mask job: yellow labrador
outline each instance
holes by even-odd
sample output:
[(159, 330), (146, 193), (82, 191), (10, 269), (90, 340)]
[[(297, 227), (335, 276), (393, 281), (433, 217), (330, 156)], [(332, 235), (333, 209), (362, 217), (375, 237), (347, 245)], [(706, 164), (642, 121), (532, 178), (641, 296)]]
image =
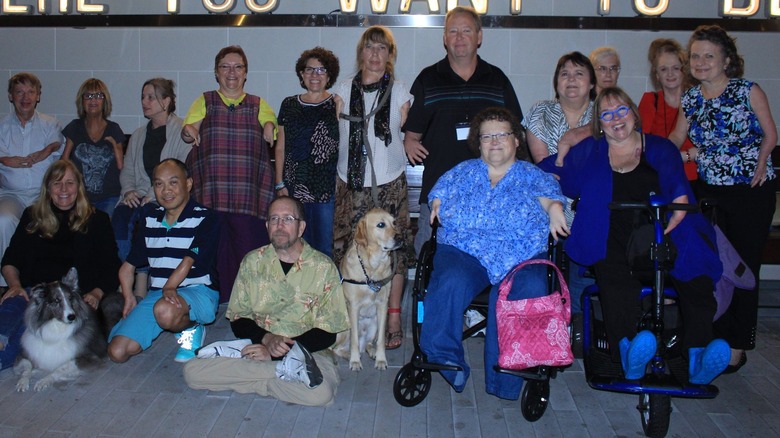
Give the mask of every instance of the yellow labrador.
[(358, 222), (353, 240), (342, 259), (340, 269), (343, 280), (342, 287), (347, 303), (350, 322), (350, 330), (339, 333), (334, 349), (336, 354), (350, 361), (350, 368), (354, 371), (360, 371), (362, 367), (360, 356), (362, 351), (366, 351), (375, 361), (375, 368), (383, 370), (388, 367), (385, 352), (385, 339), (388, 302), (392, 279), (394, 271), (392, 251), (400, 247), (402, 242), (395, 235), (395, 219), (385, 210), (374, 208), (367, 212)]

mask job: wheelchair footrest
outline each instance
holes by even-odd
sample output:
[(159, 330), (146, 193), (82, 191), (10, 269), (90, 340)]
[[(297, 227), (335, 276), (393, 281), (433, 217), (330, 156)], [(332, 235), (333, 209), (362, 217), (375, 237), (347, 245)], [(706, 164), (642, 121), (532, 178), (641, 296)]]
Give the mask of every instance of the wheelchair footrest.
[(413, 360), (412, 363), (415, 368), (431, 370), (439, 371), (443, 370), (456, 371), (464, 371), (460, 366), (454, 365), (443, 364), (426, 362), (421, 360)]
[(555, 375), (556, 369), (544, 366), (529, 368), (520, 370), (508, 369), (495, 365), (494, 370), (499, 373), (514, 375), (529, 380), (547, 380)]

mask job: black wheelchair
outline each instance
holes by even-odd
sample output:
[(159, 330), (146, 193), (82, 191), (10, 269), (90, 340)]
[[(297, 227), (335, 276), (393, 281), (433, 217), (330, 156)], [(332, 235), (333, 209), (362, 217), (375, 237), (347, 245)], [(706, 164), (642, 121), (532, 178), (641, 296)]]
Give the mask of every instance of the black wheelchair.
[(674, 290), (665, 287), (666, 278), (673, 265), (674, 257), (669, 239), (664, 239), (663, 232), (668, 211), (677, 210), (698, 211), (698, 206), (683, 204), (667, 204), (658, 195), (651, 195), (647, 203), (611, 203), (610, 209), (634, 209), (648, 212), (653, 221), (654, 237), (650, 253), (654, 268), (651, 274), (651, 285), (643, 288), (641, 295), (643, 302), (643, 313), (637, 325), (637, 331), (650, 330), (656, 337), (656, 352), (650, 363), (651, 371), (639, 380), (625, 380), (621, 364), (612, 361), (599, 300), (598, 286), (594, 285), (587, 288), (583, 294), (584, 329), (583, 334), (583, 354), (585, 373), (589, 386), (595, 389), (616, 392), (638, 394), (639, 400), (638, 406), (644, 433), (651, 437), (664, 437), (668, 430), (671, 411), (671, 397), (712, 399), (717, 396), (719, 391), (716, 386), (692, 384), (688, 382), (688, 363), (682, 358), (678, 340), (678, 330), (679, 310), (674, 302), (677, 296)]
[[(431, 371), (449, 370), (459, 371), (461, 367), (428, 362), (420, 346), (420, 335), (424, 317), (424, 301), (430, 276), (434, 268), (433, 261), (437, 243), (436, 238), (438, 223), (434, 223), (431, 238), (423, 245), (417, 263), (413, 289), (412, 322), (412, 332), (414, 349), (411, 360), (401, 368), (394, 380), (393, 393), (397, 402), (404, 407), (412, 407), (423, 401), (428, 394), (432, 383)], [(513, 370), (496, 367), (497, 372), (515, 375), (525, 379), (521, 395), (521, 413), (526, 420), (533, 422), (542, 417), (549, 403), (550, 387), (550, 379), (555, 377), (560, 368), (542, 366), (521, 370)], [(469, 309), (476, 310), (485, 317), (483, 321), (464, 330), (462, 337), (464, 341), (486, 327), (490, 286), (479, 294), (470, 304)], [(548, 257), (559, 266), (566, 266), (555, 259), (561, 254), (551, 237), (548, 243)], [(548, 290), (554, 290), (557, 277), (551, 268), (548, 268)]]

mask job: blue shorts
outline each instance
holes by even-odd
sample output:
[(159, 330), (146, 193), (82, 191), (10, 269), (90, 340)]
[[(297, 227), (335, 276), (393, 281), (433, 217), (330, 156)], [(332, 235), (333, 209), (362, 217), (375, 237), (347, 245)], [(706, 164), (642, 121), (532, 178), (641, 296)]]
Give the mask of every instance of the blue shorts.
[[(148, 294), (131, 312), (127, 317), (121, 320), (113, 329), (108, 339), (109, 343), (116, 336), (124, 336), (138, 342), (143, 350), (148, 349), (152, 343), (163, 331), (155, 319), (153, 311), (155, 303), (163, 298), (162, 290), (150, 290)], [(193, 285), (177, 289), (178, 294), (186, 301), (190, 308), (189, 315), (190, 320), (203, 324), (215, 322), (218, 305), (219, 293), (203, 285)]]

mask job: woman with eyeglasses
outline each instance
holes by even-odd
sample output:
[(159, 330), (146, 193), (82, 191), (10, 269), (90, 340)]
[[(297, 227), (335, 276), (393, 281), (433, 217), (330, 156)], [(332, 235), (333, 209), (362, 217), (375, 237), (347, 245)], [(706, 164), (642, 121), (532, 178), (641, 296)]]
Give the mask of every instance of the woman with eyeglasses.
[(336, 109), (339, 98), (328, 91), (337, 80), (339, 73), (339, 60), (332, 52), (321, 47), (316, 47), (302, 53), (294, 66), (301, 86), (307, 92), (285, 98), (280, 107), (278, 135), (275, 150), (276, 181), (275, 188), (277, 196), (292, 196), (303, 204), (307, 220), (303, 238), (313, 247), (331, 257), (333, 250), (333, 226), (336, 171), (339, 143), (339, 129)]
[[(610, 202), (647, 202), (651, 193), (660, 194), (667, 202), (696, 203), (684, 172), (677, 148), (667, 139), (642, 133), (638, 107), (621, 88), (606, 88), (595, 98), (592, 136), (573, 147), (563, 159), (562, 167), (555, 166), (556, 156), (549, 157), (539, 164), (541, 168), (558, 176), (564, 194), (579, 200), (570, 236), (565, 243), (566, 252), (577, 263), (593, 267), (600, 292), (600, 300), (613, 361), (622, 365), (626, 379), (638, 379), (645, 375), (645, 370), (656, 349), (656, 340), (651, 331), (636, 332), (641, 311), (639, 295), (642, 287), (637, 272), (654, 270), (649, 257), (636, 259), (628, 255), (631, 239), (639, 237), (639, 231), (650, 223), (648, 218), (635, 210), (609, 210)], [(731, 352), (724, 341), (713, 342), (713, 319), (715, 312), (714, 284), (721, 276), (722, 266), (718, 257), (713, 228), (702, 214), (673, 211), (665, 231), (676, 248), (677, 256), (670, 273), (671, 281), (679, 296), (678, 304), (684, 324), (681, 340), (682, 356), (689, 359), (690, 382), (700, 384), (710, 383), (725, 367)]]
[[(682, 93), (688, 88), (688, 81), (683, 69), (687, 62), (687, 54), (677, 41), (671, 39), (661, 38), (653, 41), (649, 47), (648, 58), (651, 65), (650, 76), (656, 91), (644, 93), (639, 104), (639, 113), (643, 121), (642, 132), (668, 138), (676, 126)], [(680, 150), (681, 150), (686, 176), (695, 189), (694, 181), (698, 180), (696, 164), (690, 157), (690, 150), (694, 145), (686, 138)]]
[(612, 87), (616, 88), (621, 69), (620, 59), (616, 49), (609, 46), (603, 46), (593, 50), (590, 54), (589, 58), (596, 72), (596, 77), (597, 81), (596, 88), (596, 92), (598, 93), (605, 88)]
[(75, 101), (79, 118), (73, 120), (61, 131), (66, 140), (66, 145), (61, 159), (69, 159), (74, 163), (83, 176), (88, 198), (92, 205), (111, 216), (119, 199), (121, 188), (119, 176), (124, 162), (124, 145), (126, 138), (120, 126), (116, 123), (107, 119), (110, 115), (112, 110), (111, 96), (105, 83), (99, 79), (91, 78), (83, 82), (79, 89)]
[[(524, 379), (494, 371), (499, 355), (495, 311), (499, 285), (512, 268), (527, 259), (547, 258), (548, 233), (556, 237), (569, 234), (562, 208), (565, 200), (555, 179), (529, 162), (519, 121), (509, 110), (493, 106), (482, 111), (472, 119), (467, 140), (470, 151), (480, 157), (462, 162), (439, 178), (430, 193), (431, 223), (437, 218), (440, 223), (432, 271), (425, 298), (425, 322), (422, 326), (420, 345), (429, 362), (460, 366), (462, 371), (441, 371), (442, 375), (458, 393), (463, 390), (470, 373), (462, 345), (463, 314), (470, 303), (485, 288), (492, 285), (484, 354), (484, 367), (487, 392), (501, 398), (514, 400), (519, 396)], [(546, 295), (546, 265), (532, 265), (517, 272), (509, 299), (521, 299)]]
[(334, 218), (334, 260), (338, 266), (353, 237), (353, 231), (360, 217), (372, 207), (383, 208), (395, 218), (395, 228), (405, 245), (396, 251), (397, 261), (391, 287), (387, 318), (386, 349), (395, 349), (401, 346), (403, 338), (400, 309), (405, 277), (408, 266), (415, 260), (407, 200), (406, 159), (401, 128), (405, 122), (413, 97), (404, 83), (395, 81), (394, 68), (398, 50), (393, 34), (387, 27), (371, 25), (361, 36), (356, 48), (357, 74), (339, 83), (333, 90), (343, 102), (339, 109), (340, 138), (336, 185), (336, 198)]
[(248, 59), (240, 46), (229, 46), (220, 50), (214, 60), (214, 75), (219, 86), (218, 90), (205, 92), (194, 101), (186, 115), (181, 133), (182, 140), (193, 145), (186, 163), (193, 179), (192, 194), (198, 202), (217, 211), (221, 223), (217, 259), (217, 271), (219, 275), (220, 303), (228, 301), (241, 261), (247, 252), (270, 243), (265, 224), (268, 206), (274, 195), (274, 177), (269, 148), (273, 144), (277, 120), (272, 109), (264, 99), (244, 92), (248, 71)]
[(733, 349), (728, 372), (735, 372), (745, 365), (747, 358), (745, 351), (755, 349), (758, 303), (759, 274), (762, 255), (767, 239), (776, 205), (777, 178), (771, 160), (771, 154), (778, 141), (777, 128), (772, 116), (767, 95), (757, 83), (743, 78), (744, 62), (737, 50), (735, 39), (718, 25), (697, 27), (688, 41), (690, 73), (696, 85), (683, 94), (676, 127), (670, 138), (675, 144), (681, 145), (687, 136), (694, 145), (686, 157), (698, 164), (701, 196), (715, 201), (718, 224), (757, 279), (755, 287), (749, 290), (739, 289), (735, 291), (730, 306), (715, 324), (716, 333), (728, 340)]

